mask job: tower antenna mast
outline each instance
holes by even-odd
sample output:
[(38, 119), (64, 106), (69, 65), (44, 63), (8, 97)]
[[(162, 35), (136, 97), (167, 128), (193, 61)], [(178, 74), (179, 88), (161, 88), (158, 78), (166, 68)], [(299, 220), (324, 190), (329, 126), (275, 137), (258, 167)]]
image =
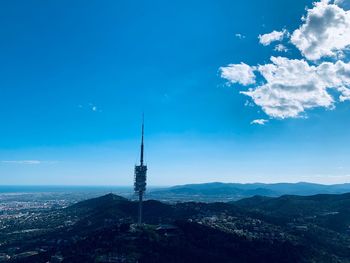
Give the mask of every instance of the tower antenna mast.
[(141, 144), (141, 149), (140, 164), (143, 165), (144, 159), (144, 113), (142, 116), (142, 129)]

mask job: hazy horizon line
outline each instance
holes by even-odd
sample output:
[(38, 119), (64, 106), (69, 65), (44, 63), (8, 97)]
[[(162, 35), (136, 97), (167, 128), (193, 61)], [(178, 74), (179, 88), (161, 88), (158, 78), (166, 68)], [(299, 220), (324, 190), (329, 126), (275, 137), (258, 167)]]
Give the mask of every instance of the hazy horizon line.
[[(213, 181), (209, 181), (211, 182), (206, 182), (182, 183), (170, 185), (148, 185), (147, 187), (153, 188), (164, 187), (169, 187), (187, 185), (213, 184), (217, 183), (222, 184), (239, 184), (243, 185), (254, 184), (261, 184), (265, 185), (278, 184), (312, 184), (328, 186), (350, 184), (350, 182), (338, 183), (336, 183), (330, 184), (306, 181), (290, 182), (283, 181), (277, 182), (244, 182), (246, 183), (238, 182), (229, 182)], [(133, 184), (123, 185), (119, 185), (115, 184), (111, 185), (95, 184), (88, 184), (84, 185), (76, 184), (0, 184), (0, 187), (101, 187), (106, 188), (110, 187), (133, 188)]]

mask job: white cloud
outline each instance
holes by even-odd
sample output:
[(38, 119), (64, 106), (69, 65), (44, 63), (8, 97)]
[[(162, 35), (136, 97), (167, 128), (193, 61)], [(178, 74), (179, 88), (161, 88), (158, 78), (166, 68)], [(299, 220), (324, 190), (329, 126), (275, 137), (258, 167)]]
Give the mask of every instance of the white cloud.
[(341, 93), (339, 100), (342, 101), (350, 99), (350, 90), (345, 86), (350, 86), (350, 63), (346, 63), (339, 61), (335, 63), (325, 62), (317, 66), (310, 65), (305, 60), (291, 59), (280, 57), (271, 57), (272, 64), (260, 65), (257, 69), (266, 81), (263, 85), (240, 92), (252, 98), (256, 105), (260, 106), (267, 115), (274, 118), (289, 118), (302, 117), (305, 110), (318, 107), (322, 107), (330, 109), (334, 107), (334, 98), (330, 95), (329, 90), (333, 88)]
[(253, 107), (256, 105), (248, 100), (246, 100), (244, 104), (244, 106), (249, 107)]
[(345, 87), (341, 87), (337, 90), (342, 93), (341, 94), (339, 97), (339, 100), (342, 102), (348, 100), (350, 100), (350, 89)]
[(265, 119), (255, 119), (257, 120), (253, 120), (251, 123), (251, 124), (264, 125), (269, 121)]
[(98, 109), (97, 106), (92, 103), (89, 103), (89, 106), (90, 110), (94, 111), (95, 113)]
[(100, 108), (93, 104), (89, 104), (90, 106), (90, 110), (94, 112), (102, 112), (102, 110)]
[(333, 104), (333, 98), (325, 91), (325, 86), (316, 75), (314, 67), (310, 67), (306, 61), (302, 60), (290, 60), (286, 58), (278, 57), (272, 57), (271, 60), (274, 63), (259, 66), (258, 70), (266, 80), (266, 84), (257, 87), (241, 93), (251, 97), (256, 104), (261, 107), (266, 114), (272, 117), (277, 118), (299, 117), (306, 109), (317, 107), (325, 107), (330, 108)]
[(90, 112), (90, 110), (94, 112), (102, 112), (102, 110), (94, 104), (92, 103), (90, 103), (86, 105), (79, 104), (78, 107), (79, 108), (85, 110), (89, 110)]
[(34, 165), (41, 164), (42, 162), (38, 160), (2, 160), (1, 163), (10, 164), (17, 164)]
[[(271, 118), (280, 118), (278, 119), (305, 117), (307, 110), (317, 108), (334, 109), (337, 102), (342, 102), (350, 100), (350, 62), (342, 61), (350, 50), (350, 11), (345, 11), (342, 7), (345, 1), (338, 0), (334, 2), (329, 0), (321, 0), (313, 4), (312, 8), (307, 10), (307, 16), (302, 19), (303, 23), (291, 36), (291, 42), (300, 50), (305, 59), (293, 59), (285, 57), (271, 57), (271, 63), (255, 66), (250, 66), (246, 64), (232, 64), (221, 68), (221, 77), (226, 79), (231, 83), (239, 83), (243, 85), (255, 84), (256, 85), (240, 93), (250, 97), (254, 103), (258, 106)], [(267, 46), (274, 41), (281, 41), (285, 37), (290, 37), (288, 30), (282, 30), (259, 36), (260, 43)], [(275, 46), (275, 50), (280, 52), (287, 51), (286, 47), (281, 43)], [(326, 62), (323, 57), (330, 57), (337, 58), (332, 62)], [(257, 84), (255, 73), (258, 73), (259, 84)]]
[(239, 83), (243, 85), (255, 84), (255, 79), (254, 68), (253, 68), (248, 65), (244, 63), (240, 63), (242, 64), (231, 64), (225, 67), (221, 67), (220, 69), (221, 73), (221, 77), (228, 80), (231, 83)]
[(258, 36), (259, 40), (260, 43), (265, 46), (269, 45), (273, 42), (278, 41), (284, 40), (282, 39), (289, 33), (285, 30), (281, 30), (283, 31), (274, 31), (270, 33), (261, 35)]
[(246, 38), (246, 36), (242, 34), (238, 33), (236, 33), (235, 36), (240, 39), (242, 39)]
[(327, 0), (323, 0), (315, 3), (313, 8), (309, 9), (305, 18), (303, 18), (303, 23), (300, 28), (294, 31), (291, 37), (291, 41), (302, 53), (308, 60), (318, 60), (324, 57), (335, 57), (342, 55), (343, 51), (349, 47), (350, 43), (350, 11), (346, 11), (336, 4), (332, 4)]
[(279, 44), (275, 46), (274, 50), (280, 52), (287, 52), (288, 51), (287, 46), (286, 48), (283, 44)]

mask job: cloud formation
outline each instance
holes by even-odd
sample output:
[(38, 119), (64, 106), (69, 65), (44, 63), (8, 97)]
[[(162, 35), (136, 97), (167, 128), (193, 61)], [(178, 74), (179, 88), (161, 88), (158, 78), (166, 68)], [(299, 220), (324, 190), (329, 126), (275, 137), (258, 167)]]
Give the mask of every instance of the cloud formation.
[[(255, 66), (250, 66), (244, 63), (238, 64), (231, 64), (226, 67), (221, 67), (221, 77), (225, 79), (230, 83), (239, 83), (244, 86), (255, 85), (240, 93), (250, 97), (255, 104), (259, 106), (271, 118), (285, 119), (290, 118), (305, 117), (307, 110), (319, 107), (330, 109), (335, 108), (335, 103), (350, 100), (350, 64), (341, 60), (350, 45), (350, 12), (343, 9), (335, 4), (325, 0), (315, 3), (311, 9), (307, 10), (307, 15), (303, 20), (303, 24), (291, 34), (291, 43), (300, 50), (305, 59), (298, 59), (270, 56), (271, 63)], [(286, 30), (282, 31), (275, 31), (271, 33), (259, 36), (260, 43), (267, 45), (276, 40), (282, 40), (284, 36), (289, 36)], [(333, 57), (335, 61), (321, 61), (325, 57)], [(282, 52), (284, 44), (274, 48)]]
[(242, 39), (246, 38), (246, 36), (242, 34), (238, 33), (236, 33), (235, 36), (240, 39)]
[(335, 57), (343, 55), (343, 50), (349, 48), (350, 42), (350, 11), (346, 11), (336, 4), (332, 4), (324, 0), (314, 4), (312, 9), (307, 10), (307, 14), (303, 21), (304, 22), (300, 27), (300, 28), (294, 31), (291, 37), (291, 41), (301, 52), (308, 60), (318, 60), (324, 57)]
[(283, 44), (279, 44), (275, 46), (274, 50), (280, 52), (287, 52), (288, 51), (287, 46), (286, 48)]
[(325, 62), (317, 66), (310, 66), (307, 61), (282, 57), (271, 57), (272, 63), (258, 66), (257, 70), (265, 80), (265, 84), (241, 93), (246, 95), (252, 98), (256, 105), (260, 106), (266, 114), (274, 118), (280, 118), (301, 117), (305, 110), (318, 107), (322, 107), (330, 109), (334, 107), (334, 99), (329, 93), (329, 89), (334, 89), (340, 93), (339, 101), (349, 100), (350, 90), (345, 87), (350, 85), (350, 65), (340, 61), (335, 63)]
[(255, 76), (253, 72), (254, 68), (253, 68), (246, 64), (244, 63), (240, 63), (242, 64), (231, 64), (225, 67), (221, 67), (220, 69), (221, 73), (221, 77), (226, 79), (231, 83), (238, 83), (242, 85), (247, 85), (256, 83), (255, 82)]
[(270, 33), (261, 35), (258, 36), (259, 40), (259, 41), (262, 45), (267, 46), (271, 44), (271, 43), (276, 41), (280, 41), (288, 34), (286, 30), (281, 30), (283, 31), (274, 31)]
[(255, 119), (257, 120), (253, 120), (251, 123), (253, 126), (253, 124), (260, 125), (264, 125), (269, 121), (265, 119)]
[(94, 104), (92, 103), (90, 103), (86, 105), (79, 104), (78, 107), (78, 108), (91, 111), (94, 112), (102, 112), (102, 110)]

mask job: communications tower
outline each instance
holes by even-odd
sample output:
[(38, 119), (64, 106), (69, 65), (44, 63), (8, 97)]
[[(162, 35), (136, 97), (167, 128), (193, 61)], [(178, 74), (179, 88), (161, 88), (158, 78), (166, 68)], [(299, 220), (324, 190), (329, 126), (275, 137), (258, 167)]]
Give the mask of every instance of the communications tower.
[(141, 144), (140, 161), (140, 165), (135, 165), (134, 174), (134, 190), (137, 195), (138, 195), (139, 199), (138, 223), (140, 226), (142, 223), (142, 204), (144, 192), (146, 191), (146, 181), (147, 167), (148, 166), (144, 165), (144, 159), (143, 161), (144, 155), (144, 116), (142, 119), (142, 127)]

